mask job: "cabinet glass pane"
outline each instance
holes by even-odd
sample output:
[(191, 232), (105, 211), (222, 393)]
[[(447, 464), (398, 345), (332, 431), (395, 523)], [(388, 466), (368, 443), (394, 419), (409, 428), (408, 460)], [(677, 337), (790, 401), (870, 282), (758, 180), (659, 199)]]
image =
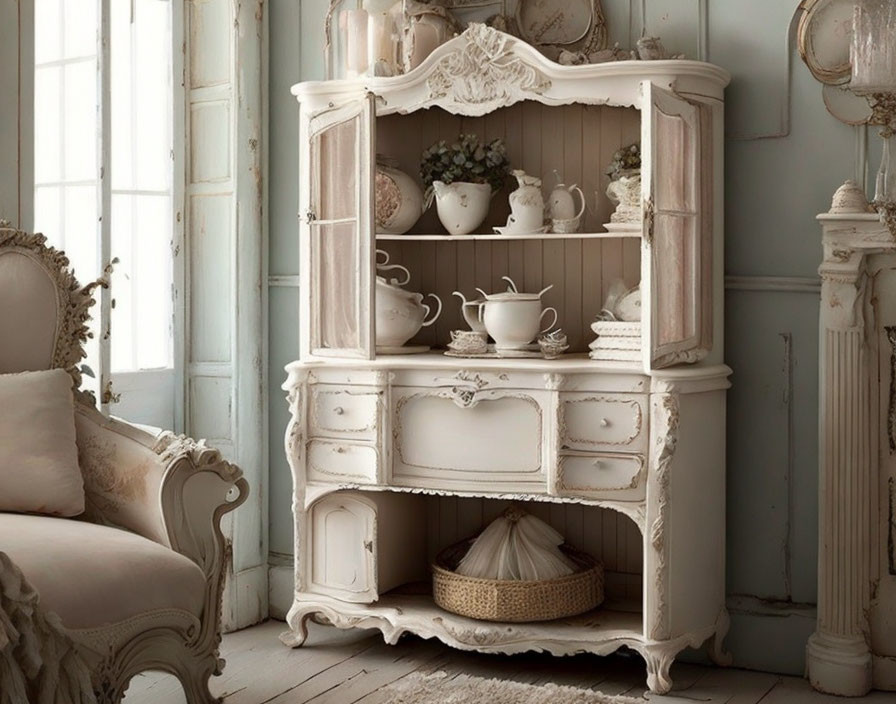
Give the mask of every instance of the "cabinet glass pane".
[(661, 345), (675, 343), (697, 335), (695, 315), (694, 287), (690, 284), (698, 274), (695, 268), (695, 239), (696, 217), (658, 213), (656, 217), (656, 228), (663, 235), (654, 240), (654, 280), (657, 291), (663, 294), (656, 297), (655, 318), (662, 323), (657, 326), (657, 343)]
[(354, 221), (334, 224), (317, 224), (312, 227), (312, 257), (316, 265), (317, 280), (313, 288), (318, 298), (316, 308), (318, 319), (313, 342), (314, 347), (320, 349), (357, 349), (361, 347), (358, 262), (359, 241), (357, 225)]
[(317, 178), (314, 201), (316, 217), (324, 221), (358, 218), (358, 143), (360, 120), (358, 116), (323, 130), (314, 140), (315, 153), (312, 162), (317, 164), (316, 174)]

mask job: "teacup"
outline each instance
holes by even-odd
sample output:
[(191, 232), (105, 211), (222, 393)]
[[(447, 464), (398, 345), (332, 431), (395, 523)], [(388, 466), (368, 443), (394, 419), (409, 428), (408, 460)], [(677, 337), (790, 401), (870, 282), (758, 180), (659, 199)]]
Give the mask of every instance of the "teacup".
[(450, 332), (452, 341), (448, 346), (452, 351), (464, 354), (478, 354), (485, 353), (487, 349), (487, 334), (484, 332), (461, 330), (454, 330)]

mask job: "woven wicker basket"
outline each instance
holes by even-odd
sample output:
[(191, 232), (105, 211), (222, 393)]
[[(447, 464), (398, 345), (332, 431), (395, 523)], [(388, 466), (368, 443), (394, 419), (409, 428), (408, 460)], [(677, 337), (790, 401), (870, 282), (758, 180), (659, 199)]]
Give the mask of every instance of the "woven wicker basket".
[(467, 540), (441, 551), (433, 565), (433, 595), (436, 604), (445, 610), (464, 616), (487, 621), (514, 622), (546, 621), (580, 614), (596, 608), (604, 600), (604, 583), (603, 566), (592, 557), (564, 545), (562, 550), (582, 568), (576, 573), (554, 579), (533, 581), (484, 579), (464, 576), (453, 571), (470, 546), (471, 541)]

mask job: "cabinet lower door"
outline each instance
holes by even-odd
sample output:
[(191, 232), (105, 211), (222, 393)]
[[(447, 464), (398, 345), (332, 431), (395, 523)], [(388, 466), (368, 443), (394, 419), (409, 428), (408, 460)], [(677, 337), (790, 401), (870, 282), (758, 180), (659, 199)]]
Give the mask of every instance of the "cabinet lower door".
[(358, 495), (334, 494), (321, 499), (310, 508), (306, 533), (307, 557), (307, 583), (309, 591), (353, 602), (368, 603), (377, 601), (376, 556), (376, 508), (374, 503)]
[(466, 490), (544, 491), (546, 486), (544, 437), (550, 398), (545, 391), (504, 389), (474, 391), (407, 387), (393, 390), (393, 454), (392, 479), (397, 485)]

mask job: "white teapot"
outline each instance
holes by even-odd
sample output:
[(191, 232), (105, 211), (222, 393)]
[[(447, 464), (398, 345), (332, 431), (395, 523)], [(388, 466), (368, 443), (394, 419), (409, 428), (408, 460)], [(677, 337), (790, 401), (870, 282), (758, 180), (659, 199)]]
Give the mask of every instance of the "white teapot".
[(435, 314), (427, 320), (431, 310), (430, 306), (423, 303), (424, 296), (419, 293), (408, 291), (389, 283), (383, 278), (378, 276), (376, 282), (376, 346), (381, 347), (401, 347), (422, 328), (433, 324), (440, 315), (442, 307), (441, 299), (434, 294), (427, 294), (436, 300), (437, 306)]
[[(583, 191), (575, 184), (568, 186), (564, 184), (558, 172), (554, 170), (559, 182), (548, 198), (547, 213), (552, 222), (552, 231), (556, 233), (564, 233), (577, 232), (586, 207), (586, 203)], [(578, 193), (579, 208), (576, 207), (574, 194)]]

